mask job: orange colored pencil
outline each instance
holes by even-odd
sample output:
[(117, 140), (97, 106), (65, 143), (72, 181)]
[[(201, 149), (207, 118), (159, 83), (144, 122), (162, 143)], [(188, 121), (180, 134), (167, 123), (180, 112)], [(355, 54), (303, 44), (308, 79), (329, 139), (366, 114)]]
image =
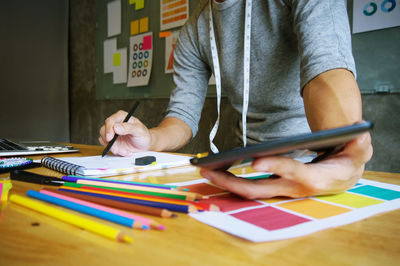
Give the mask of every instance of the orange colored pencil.
[(72, 187), (66, 187), (62, 186), (59, 188), (65, 189), (76, 190), (86, 192), (91, 192), (96, 193), (113, 196), (117, 196), (136, 199), (152, 201), (166, 203), (170, 203), (180, 205), (192, 205), (196, 207), (196, 208), (200, 210), (219, 211), (219, 207), (213, 204), (182, 200), (177, 199), (173, 199), (155, 196), (138, 194), (134, 193), (114, 190), (110, 189), (98, 188), (86, 186), (82, 186), (81, 189)]
[(82, 184), (100, 186), (114, 188), (118, 188), (136, 190), (155, 192), (161, 193), (165, 193), (179, 195), (185, 195), (187, 200), (192, 200), (209, 198), (198, 193), (185, 191), (173, 190), (168, 190), (168, 192), (164, 189), (147, 187), (131, 185), (120, 184), (116, 183), (102, 182), (100, 181), (84, 180), (81, 179), (76, 181), (77, 184)]

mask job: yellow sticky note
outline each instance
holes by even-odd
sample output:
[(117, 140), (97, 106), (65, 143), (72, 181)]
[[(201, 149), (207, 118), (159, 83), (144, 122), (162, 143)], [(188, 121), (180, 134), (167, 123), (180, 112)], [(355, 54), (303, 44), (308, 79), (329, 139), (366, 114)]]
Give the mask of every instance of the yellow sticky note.
[(136, 0), (134, 1), (135, 5), (135, 10), (142, 9), (144, 8), (144, 0)]
[(133, 20), (135, 21), (131, 21), (130, 26), (130, 33), (131, 35), (135, 35), (139, 33), (139, 20)]
[(146, 18), (141, 18), (139, 23), (140, 27), (139, 31), (141, 32), (139, 33), (148, 32), (148, 17), (144, 17)]
[(113, 56), (113, 66), (120, 66), (121, 64), (121, 54), (119, 53), (114, 53)]
[(129, 0), (129, 5), (131, 5), (135, 3), (137, 1), (133, 0)]

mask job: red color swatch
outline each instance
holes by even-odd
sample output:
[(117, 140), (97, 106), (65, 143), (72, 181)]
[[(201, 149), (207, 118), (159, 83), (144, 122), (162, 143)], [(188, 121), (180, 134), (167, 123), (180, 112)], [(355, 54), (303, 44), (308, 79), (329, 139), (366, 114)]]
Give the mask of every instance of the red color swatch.
[(183, 187), (189, 189), (190, 192), (195, 192), (199, 193), (203, 195), (209, 195), (222, 193), (227, 191), (218, 187), (205, 183), (198, 183), (200, 184), (187, 185)]
[(310, 221), (310, 220), (305, 218), (288, 213), (272, 207), (262, 207), (264, 208), (259, 208), (236, 213), (230, 215), (241, 220), (268, 230), (275, 230), (284, 228)]
[(237, 196), (231, 193), (215, 196), (213, 196), (208, 199), (200, 200), (200, 202), (210, 203), (213, 204), (217, 205), (220, 209), (220, 211), (225, 212), (231, 211), (243, 208), (257, 206), (262, 205), (264, 204), (251, 200), (247, 200)]
[(147, 35), (149, 36), (144, 36), (143, 39), (143, 50), (148, 50), (152, 49), (152, 35)]

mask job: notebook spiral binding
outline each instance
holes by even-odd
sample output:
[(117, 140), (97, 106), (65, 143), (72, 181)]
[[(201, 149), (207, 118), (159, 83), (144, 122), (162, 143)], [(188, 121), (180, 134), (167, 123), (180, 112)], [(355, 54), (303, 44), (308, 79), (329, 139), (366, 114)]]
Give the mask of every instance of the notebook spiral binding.
[(70, 163), (51, 157), (46, 156), (41, 159), (41, 161), (42, 165), (50, 169), (69, 175), (75, 175), (77, 174), (79, 169), (84, 168), (81, 166)]

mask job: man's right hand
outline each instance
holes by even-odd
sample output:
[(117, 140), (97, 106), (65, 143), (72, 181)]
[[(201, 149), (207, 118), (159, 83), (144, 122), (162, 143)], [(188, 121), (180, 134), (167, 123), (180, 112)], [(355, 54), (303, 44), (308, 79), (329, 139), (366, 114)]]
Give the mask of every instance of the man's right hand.
[(110, 150), (113, 154), (121, 156), (130, 156), (135, 152), (149, 150), (151, 146), (151, 135), (149, 129), (138, 119), (134, 117), (130, 117), (128, 121), (124, 123), (123, 121), (127, 115), (127, 112), (121, 110), (106, 119), (104, 125), (101, 127), (100, 132), (99, 143), (105, 146), (111, 141), (115, 134), (118, 134), (119, 136), (116, 140), (112, 146)]

